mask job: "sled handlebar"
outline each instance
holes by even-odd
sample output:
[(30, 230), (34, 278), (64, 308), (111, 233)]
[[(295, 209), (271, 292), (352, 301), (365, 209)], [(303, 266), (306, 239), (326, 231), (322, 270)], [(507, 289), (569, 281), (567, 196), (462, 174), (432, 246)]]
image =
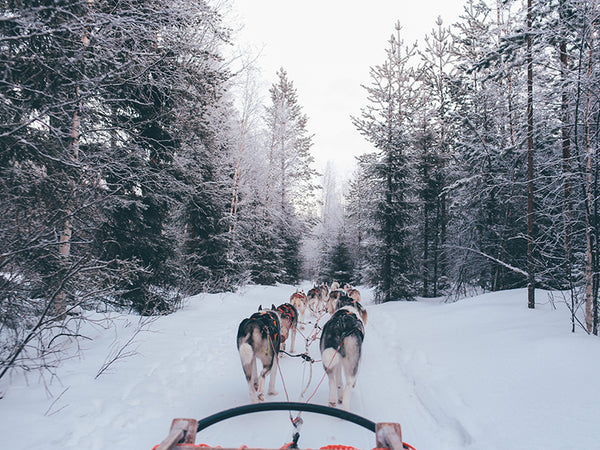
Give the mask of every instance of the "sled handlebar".
[[(350, 412), (321, 405), (296, 402), (265, 402), (267, 403), (251, 404), (233, 408), (219, 412), (198, 421), (194, 419), (173, 419), (171, 431), (168, 437), (155, 447), (155, 450), (169, 450), (180, 447), (180, 444), (186, 445), (186, 448), (203, 448), (203, 450), (218, 450), (218, 448), (204, 445), (198, 446), (193, 445), (197, 433), (221, 421), (238, 416), (256, 412), (277, 411), (295, 411), (317, 413), (342, 419), (360, 426), (376, 434), (376, 447), (394, 450), (414, 449), (409, 445), (403, 442), (400, 424), (396, 423), (376, 423), (363, 417)], [(297, 441), (298, 431), (296, 431), (293, 444), (294, 448)], [(331, 450), (339, 449), (339, 446), (333, 446)], [(355, 450), (351, 446), (346, 448)]]
[(198, 425), (197, 432), (198, 432), (218, 422), (234, 417), (251, 413), (269, 411), (300, 411), (316, 413), (326, 415), (343, 419), (365, 428), (376, 433), (376, 423), (363, 417), (347, 411), (321, 405), (297, 402), (267, 402), (265, 403), (251, 404), (233, 408), (214, 414), (198, 421)]

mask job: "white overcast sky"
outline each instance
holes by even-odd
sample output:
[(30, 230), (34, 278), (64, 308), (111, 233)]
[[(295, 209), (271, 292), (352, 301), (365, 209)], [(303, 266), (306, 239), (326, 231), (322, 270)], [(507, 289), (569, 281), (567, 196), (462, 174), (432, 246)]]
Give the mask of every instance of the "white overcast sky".
[(406, 44), (419, 41), (434, 28), (437, 17), (441, 16), (446, 25), (456, 22), (463, 9), (464, 0), (249, 0), (230, 0), (233, 8), (231, 18), (240, 28), (234, 36), (234, 43), (244, 48), (251, 48), (259, 54), (256, 64), (260, 67), (267, 88), (276, 81), (276, 71), (283, 66), (297, 91), (299, 102), (308, 118), (308, 131), (314, 135), (313, 152), (318, 170), (322, 171), (328, 161), (332, 161), (340, 173), (353, 171), (355, 156), (372, 151), (372, 147), (358, 132), (351, 123), (350, 115), (358, 116), (366, 103), (366, 96), (361, 84), (370, 84), (369, 68), (384, 62), (386, 49), (396, 21), (400, 21), (402, 28), (401, 34)]

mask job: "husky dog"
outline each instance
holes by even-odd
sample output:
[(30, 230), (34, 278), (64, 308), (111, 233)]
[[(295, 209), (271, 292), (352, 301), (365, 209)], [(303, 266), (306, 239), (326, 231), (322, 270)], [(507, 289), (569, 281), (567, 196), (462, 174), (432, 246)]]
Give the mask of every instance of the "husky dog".
[[(322, 362), (329, 379), (329, 406), (334, 407), (340, 402), (344, 410), (349, 410), (351, 390), (355, 387), (356, 383), (364, 336), (364, 327), (360, 310), (356, 306), (349, 297), (343, 296), (340, 303), (350, 301), (335, 311), (323, 328), (320, 343)], [(342, 370), (345, 377), (345, 384), (342, 374)]]
[(334, 313), (337, 308), (338, 310), (337, 304), (338, 300), (346, 293), (341, 289), (337, 289), (333, 290), (333, 288), (330, 293), (328, 298), (326, 307), (327, 311), (330, 315)]
[(308, 307), (313, 314), (315, 315), (319, 314), (322, 308), (321, 306), (322, 302), (322, 290), (316, 286), (308, 291), (307, 295), (307, 299)]
[(298, 317), (298, 312), (294, 305), (289, 303), (285, 303), (275, 308), (273, 304), (273, 310), (278, 312), (281, 324), (281, 336), (282, 350), (285, 350), (285, 343), (291, 331), (291, 345), (290, 352), (294, 352), (297, 329)]
[(321, 307), (324, 308), (324, 306), (329, 295), (329, 288), (327, 284), (328, 283), (323, 282), (319, 287), (319, 289), (321, 293), (321, 300), (322, 304)]
[(301, 324), (300, 328), (304, 330), (304, 316), (307, 304), (306, 296), (302, 290), (296, 290), (296, 292), (292, 294), (290, 298), (290, 302), (297, 310), (299, 314), (299, 320)]
[(338, 282), (333, 282), (331, 285), (331, 286), (330, 290), (332, 291), (339, 290), (340, 288), (340, 286)]
[[(240, 323), (237, 335), (237, 345), (244, 373), (248, 382), (251, 403), (264, 402), (264, 388), (266, 375), (270, 374), (270, 379), (268, 393), (272, 395), (278, 394), (275, 390), (275, 382), (277, 370), (278, 358), (281, 342), (281, 323), (278, 313), (272, 310), (263, 310), (259, 307), (259, 311)], [(262, 362), (262, 370), (259, 377), (257, 373), (257, 358)]]
[(335, 305), (335, 310), (337, 310), (347, 306), (351, 307), (356, 309), (364, 325), (366, 325), (367, 321), (367, 311), (359, 301), (354, 298), (347, 295), (341, 295), (338, 299)]
[(360, 302), (361, 300), (360, 292), (356, 289), (351, 287), (347, 291), (347, 295), (357, 301)]

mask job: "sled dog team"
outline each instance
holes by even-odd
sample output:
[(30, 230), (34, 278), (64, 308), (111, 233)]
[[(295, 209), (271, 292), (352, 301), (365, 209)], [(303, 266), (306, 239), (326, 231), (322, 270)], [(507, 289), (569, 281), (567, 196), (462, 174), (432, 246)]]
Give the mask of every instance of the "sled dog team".
[[(275, 383), (280, 350), (285, 350), (286, 339), (291, 338), (291, 347), (289, 351), (293, 353), (297, 328), (304, 329), (304, 319), (307, 309), (316, 317), (327, 313), (331, 316), (322, 329), (320, 340), (321, 360), (329, 381), (329, 405), (333, 407), (339, 404), (347, 411), (350, 406), (350, 394), (356, 383), (367, 316), (366, 309), (361, 305), (359, 291), (347, 285), (340, 289), (339, 283), (333, 283), (330, 290), (326, 283), (311, 288), (306, 295), (299, 289), (291, 295), (289, 302), (276, 307), (272, 305), (271, 309), (261, 309), (242, 321), (238, 328), (237, 345), (244, 373), (248, 383), (251, 403), (263, 402), (266, 376), (270, 375), (267, 394), (276, 395)], [(262, 362), (262, 371), (258, 374), (257, 359)]]

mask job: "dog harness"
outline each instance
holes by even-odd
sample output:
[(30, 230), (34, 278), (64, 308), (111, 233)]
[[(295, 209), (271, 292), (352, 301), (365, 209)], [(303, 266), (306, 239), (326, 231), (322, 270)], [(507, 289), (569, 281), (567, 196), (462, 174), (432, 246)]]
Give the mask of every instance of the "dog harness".
[(298, 297), (304, 299), (306, 299), (306, 294), (302, 292), (295, 292), (292, 296)]
[(321, 351), (325, 348), (333, 348), (338, 349), (340, 355), (345, 356), (345, 351), (344, 342), (345, 338), (355, 334), (362, 342), (365, 333), (364, 326), (360, 318), (354, 312), (344, 309), (340, 309), (335, 312), (324, 326), (320, 343)]
[(294, 306), (288, 303), (285, 303), (276, 308), (281, 313), (283, 317), (289, 319), (293, 322), (297, 314), (296, 310)]
[(276, 313), (270, 310), (262, 310), (255, 313), (247, 320), (253, 321), (252, 320), (259, 322), (262, 334), (265, 338), (267, 337), (271, 340), (271, 344), (275, 353), (279, 352), (281, 343), (280, 330), (280, 323)]
[(342, 337), (345, 337), (355, 332), (358, 332), (364, 340), (365, 331), (363, 321), (357, 318), (355, 313), (344, 309), (340, 310), (336, 311), (335, 315), (339, 316), (341, 321), (343, 321), (343, 317), (350, 315), (354, 316), (356, 320), (353, 324), (353, 328), (345, 330)]

